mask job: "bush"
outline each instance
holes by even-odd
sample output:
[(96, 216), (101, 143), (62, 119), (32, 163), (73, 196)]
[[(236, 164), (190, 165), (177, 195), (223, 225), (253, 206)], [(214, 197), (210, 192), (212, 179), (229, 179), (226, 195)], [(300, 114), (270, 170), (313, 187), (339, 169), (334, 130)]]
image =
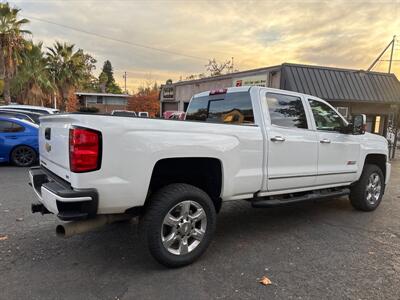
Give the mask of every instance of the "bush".
[(99, 109), (95, 107), (82, 107), (77, 111), (81, 112), (90, 113), (98, 113), (99, 111)]

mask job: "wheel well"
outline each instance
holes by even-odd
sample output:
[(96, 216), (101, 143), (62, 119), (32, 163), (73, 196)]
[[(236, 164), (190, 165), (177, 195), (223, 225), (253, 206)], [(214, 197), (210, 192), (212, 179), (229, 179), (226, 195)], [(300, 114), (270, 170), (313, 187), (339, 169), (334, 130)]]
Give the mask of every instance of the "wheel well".
[(219, 211), (222, 202), (220, 197), (222, 186), (222, 166), (220, 160), (213, 158), (171, 158), (167, 159), (163, 159), (157, 162), (153, 170), (149, 190), (148, 196), (153, 192), (169, 184), (176, 183), (185, 183), (190, 184), (199, 188), (206, 192), (214, 202), (217, 211)]
[(368, 164), (373, 164), (378, 166), (381, 170), (385, 178), (386, 178), (386, 156), (382, 154), (368, 154), (366, 157), (364, 166), (365, 165)]

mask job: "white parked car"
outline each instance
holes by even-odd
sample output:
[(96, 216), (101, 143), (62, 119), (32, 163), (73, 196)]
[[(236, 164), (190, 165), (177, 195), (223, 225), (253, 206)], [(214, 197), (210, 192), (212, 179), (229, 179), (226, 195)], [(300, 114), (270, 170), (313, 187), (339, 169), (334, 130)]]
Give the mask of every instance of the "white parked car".
[(28, 111), (45, 114), (55, 114), (61, 112), (57, 109), (49, 108), (40, 106), (22, 105), (17, 104), (14, 104), (10, 105), (0, 106), (0, 108), (6, 109), (23, 110)]
[(71, 222), (57, 226), (57, 233), (66, 236), (84, 232), (111, 222), (139, 215), (141, 220), (140, 231), (152, 255), (162, 264), (172, 267), (187, 265), (199, 257), (207, 248), (215, 231), (217, 214), (224, 201), (247, 200), (254, 207), (270, 207), (281, 206), (328, 197), (349, 196), (351, 204), (358, 210), (371, 211), (377, 208), (381, 201), (390, 176), (387, 141), (383, 137), (365, 132), (365, 115), (356, 116), (353, 124), (349, 124), (330, 104), (316, 97), (287, 91), (260, 87), (239, 87), (200, 93), (192, 98), (186, 113), (186, 121), (178, 122), (161, 119), (117, 118), (100, 115), (69, 114), (46, 116), (40, 120), (40, 167), (30, 170), (31, 183), (40, 201), (32, 207), (33, 212), (54, 213), (62, 220)]
[(138, 115), (140, 117), (149, 117), (149, 113), (147, 112), (139, 112)]

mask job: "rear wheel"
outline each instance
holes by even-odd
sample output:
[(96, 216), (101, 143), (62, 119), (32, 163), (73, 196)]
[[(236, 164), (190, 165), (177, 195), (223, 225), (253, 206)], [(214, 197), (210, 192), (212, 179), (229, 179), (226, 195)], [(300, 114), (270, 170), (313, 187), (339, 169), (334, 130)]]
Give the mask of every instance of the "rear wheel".
[(359, 210), (364, 211), (372, 211), (376, 209), (379, 205), (382, 199), (384, 190), (384, 177), (381, 169), (376, 165), (370, 164), (365, 165), (361, 176), (358, 182), (352, 187), (350, 197), (351, 203), (353, 207)]
[(20, 167), (27, 167), (32, 165), (36, 162), (37, 158), (37, 154), (36, 154), (35, 150), (28, 146), (18, 146), (12, 151), (11, 155), (11, 159), (14, 164)]
[(193, 262), (204, 253), (209, 245), (216, 227), (216, 213), (214, 205), (209, 196), (203, 191), (193, 186), (186, 184), (171, 184), (161, 189), (154, 194), (151, 199), (145, 215), (141, 221), (142, 233), (151, 254), (158, 262), (168, 267), (180, 267), (189, 264)]

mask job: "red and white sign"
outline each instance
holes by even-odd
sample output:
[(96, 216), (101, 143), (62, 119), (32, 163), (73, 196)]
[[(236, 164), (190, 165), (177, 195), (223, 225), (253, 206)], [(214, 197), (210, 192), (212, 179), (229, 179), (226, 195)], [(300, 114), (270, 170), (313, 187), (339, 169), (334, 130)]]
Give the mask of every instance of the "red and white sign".
[(263, 75), (247, 76), (248, 77), (234, 78), (233, 81), (233, 85), (234, 87), (247, 86), (258, 86), (267, 87), (268, 85), (268, 75), (266, 74), (261, 74)]

